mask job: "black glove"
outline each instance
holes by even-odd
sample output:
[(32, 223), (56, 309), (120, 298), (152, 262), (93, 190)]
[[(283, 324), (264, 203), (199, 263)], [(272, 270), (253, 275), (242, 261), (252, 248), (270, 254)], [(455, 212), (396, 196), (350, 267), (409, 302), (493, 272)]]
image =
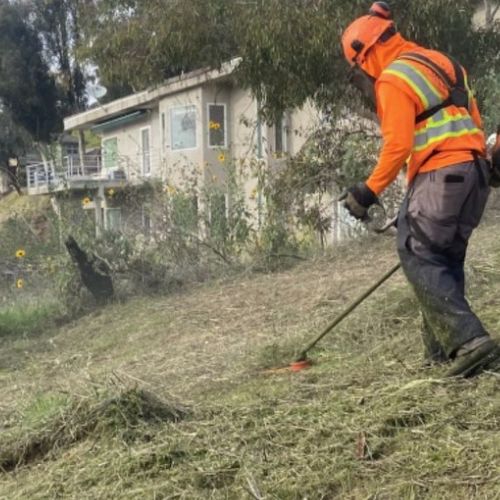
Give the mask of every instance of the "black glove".
[(491, 162), (491, 174), (489, 182), (489, 186), (496, 188), (500, 187), (500, 147), (493, 152)]
[(359, 220), (363, 220), (367, 218), (367, 214), (368, 208), (374, 204), (378, 204), (379, 202), (377, 197), (369, 187), (364, 183), (359, 183), (348, 189), (345, 198), (344, 207), (348, 210), (349, 214)]

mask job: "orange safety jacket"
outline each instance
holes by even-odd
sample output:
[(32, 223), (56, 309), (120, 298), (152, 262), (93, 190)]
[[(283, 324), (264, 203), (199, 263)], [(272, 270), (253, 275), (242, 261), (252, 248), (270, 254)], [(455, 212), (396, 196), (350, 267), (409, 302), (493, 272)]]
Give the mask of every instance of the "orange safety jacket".
[[(406, 161), (407, 167), (407, 179), (409, 184), (417, 174), (472, 160), (474, 151), (483, 157), (486, 153), (485, 139), (477, 104), (468, 85), (466, 75), (465, 82), (469, 95), (469, 110), (452, 105), (440, 110), (429, 118), (416, 124), (416, 117), (444, 101), (449, 95), (448, 87), (434, 71), (421, 63), (404, 59), (404, 53), (385, 68), (376, 82), (377, 110), (380, 119), (383, 139), (383, 146), (378, 163), (367, 182), (368, 187), (376, 194), (381, 193), (395, 178)], [(441, 53), (416, 46), (410, 52), (423, 55), (441, 67), (451, 79), (455, 82), (455, 71), (449, 59)]]

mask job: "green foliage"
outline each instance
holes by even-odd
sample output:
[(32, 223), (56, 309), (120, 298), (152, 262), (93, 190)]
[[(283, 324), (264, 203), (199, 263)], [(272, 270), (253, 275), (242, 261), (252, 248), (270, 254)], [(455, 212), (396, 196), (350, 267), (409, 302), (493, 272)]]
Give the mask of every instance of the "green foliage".
[(81, 0), (31, 0), (31, 14), (34, 19), (34, 25), (38, 34), (43, 40), (45, 48), (44, 56), (52, 65), (56, 64), (59, 77), (59, 85), (64, 96), (62, 103), (66, 115), (84, 109), (86, 105), (85, 86), (85, 77), (79, 61), (75, 58), (75, 50), (81, 39), (80, 16), (85, 3)]
[(0, 163), (7, 165), (8, 158), (17, 157), (25, 153), (31, 143), (31, 139), (29, 133), (15, 121), (12, 115), (9, 111), (4, 109), (4, 110), (0, 112)]
[(496, 131), (500, 123), (500, 78), (498, 73), (493, 69), (489, 69), (481, 79), (477, 88), (478, 94), (482, 102), (482, 115), (484, 123), (484, 128), (487, 134), (490, 134)]
[(0, 310), (0, 336), (13, 336), (36, 335), (41, 334), (55, 326), (55, 320), (61, 313), (60, 308), (55, 304), (36, 304), (32, 306), (20, 305), (4, 310)]
[(14, 123), (26, 130), (35, 141), (49, 142), (53, 133), (61, 130), (61, 121), (58, 109), (58, 95), (56, 85), (53, 77), (49, 75), (49, 69), (42, 52), (43, 48), (35, 30), (27, 21), (28, 11), (24, 4), (11, 4), (4, 0), (0, 4), (0, 98), (4, 107), (9, 113)]
[[(343, 59), (339, 42), (342, 31), (355, 18), (366, 13), (370, 2), (358, 0), (289, 0), (258, 0), (250, 2), (229, 2), (222, 0), (171, 0), (167, 2), (156, 0), (137, 1), (104, 0), (93, 7), (99, 14), (92, 13), (86, 55), (96, 61), (106, 82), (121, 84), (128, 83), (137, 89), (161, 81), (166, 77), (186, 70), (208, 66), (216, 67), (223, 61), (235, 56), (243, 57), (238, 73), (240, 84), (250, 88), (262, 104), (262, 112), (271, 121), (285, 109), (299, 106), (311, 97), (321, 105), (341, 107), (359, 104), (346, 87), (347, 65)], [(412, 3), (405, 0), (392, 0), (391, 4), (398, 27), (405, 36), (427, 46), (449, 52), (461, 60), (473, 77), (480, 78), (483, 71), (494, 63), (498, 68), (497, 52), (500, 36), (493, 25), (479, 30), (473, 27), (473, 15), (477, 6), (468, 0), (424, 0)]]
[[(267, 2), (254, 2), (252, 14), (246, 16), (240, 29), (239, 52), (243, 59), (240, 73), (241, 81), (249, 86), (265, 105), (264, 110), (272, 116), (289, 107), (296, 107), (312, 96), (320, 105), (336, 105), (342, 107), (358, 104), (346, 87), (347, 65), (343, 59), (339, 42), (341, 33), (352, 20), (366, 12), (369, 3), (358, 1), (333, 1), (325, 2), (316, 0), (285, 2), (272, 0)], [(498, 66), (497, 54), (500, 41), (500, 34), (493, 29), (475, 30), (472, 21), (475, 8), (468, 0), (425, 0), (418, 2), (408, 2), (404, 0), (392, 0), (391, 5), (398, 28), (404, 36), (421, 44), (454, 54), (468, 69), (472, 76), (480, 77), (482, 72), (494, 63)]]
[[(326, 122), (314, 132), (305, 144), (300, 153), (288, 161), (285, 166), (267, 177), (265, 191), (268, 204), (272, 206), (275, 220), (287, 220), (288, 231), (293, 227), (318, 235), (322, 247), (326, 242), (326, 235), (331, 227), (333, 211), (332, 207), (342, 191), (353, 184), (366, 177), (375, 163), (379, 142), (372, 123), (367, 120), (349, 121), (338, 121), (332, 114), (330, 123)], [(280, 224), (284, 230), (286, 225)], [(282, 213), (278, 218), (277, 213)]]
[[(89, 44), (81, 50), (84, 57), (89, 57), (98, 64), (100, 74), (106, 84), (130, 85), (136, 89), (149, 85), (191, 69), (208, 66), (216, 67), (223, 61), (233, 56), (237, 51), (232, 37), (233, 3), (225, 0), (212, 0), (208, 3), (204, 0), (154, 0), (140, 1), (128, 0), (122, 1), (104, 0), (100, 2), (88, 2), (86, 24)], [(140, 60), (141, 71), (136, 71)]]
[(171, 205), (170, 209), (173, 226), (189, 231), (197, 232), (198, 226), (198, 210), (197, 197), (192, 193), (187, 193), (177, 192), (171, 196)]
[(70, 402), (68, 396), (64, 394), (51, 392), (47, 393), (40, 393), (24, 408), (22, 416), (22, 426), (26, 431), (38, 428), (49, 423), (51, 419), (55, 418), (68, 407)]
[(245, 178), (242, 168), (238, 168), (235, 161), (225, 160), (222, 169), (223, 183), (219, 185), (210, 183), (205, 186), (201, 195), (202, 202), (207, 208), (206, 213), (201, 212), (201, 223), (206, 229), (207, 242), (227, 260), (240, 255), (245, 249), (252, 233), (250, 225), (250, 214), (246, 206), (242, 183)]

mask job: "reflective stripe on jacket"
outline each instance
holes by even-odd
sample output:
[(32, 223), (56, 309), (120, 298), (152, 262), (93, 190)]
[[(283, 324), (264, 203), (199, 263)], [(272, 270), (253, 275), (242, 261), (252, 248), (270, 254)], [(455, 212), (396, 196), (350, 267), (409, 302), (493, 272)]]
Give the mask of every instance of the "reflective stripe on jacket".
[[(471, 105), (474, 113), (470, 112), (465, 108), (450, 106), (439, 111), (429, 118), (415, 125), (413, 150), (409, 159), (409, 170), (408, 175), (410, 182), (417, 173), (432, 170), (449, 165), (436, 165), (435, 161), (427, 163), (430, 158), (441, 153), (469, 152), (476, 151), (480, 154), (484, 154), (484, 136), (479, 126), (480, 119), (473, 119), (471, 113), (478, 116), (476, 104), (466, 80), (466, 84), (469, 92)], [(382, 73), (376, 84), (384, 82), (390, 84), (406, 93), (416, 103), (417, 115), (443, 102), (448, 96), (449, 92), (444, 82), (430, 69), (420, 63), (397, 58)], [(445, 56), (435, 51), (419, 48), (418, 51), (443, 68), (450, 77), (455, 80), (453, 66)]]

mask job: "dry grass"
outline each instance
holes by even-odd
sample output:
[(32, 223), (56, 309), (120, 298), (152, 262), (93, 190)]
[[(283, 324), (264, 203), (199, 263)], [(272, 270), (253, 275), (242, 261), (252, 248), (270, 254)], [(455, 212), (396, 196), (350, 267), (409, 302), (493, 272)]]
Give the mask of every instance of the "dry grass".
[[(231, 498), (299, 499), (308, 498), (388, 499), (397, 498), (500, 498), (500, 453), (498, 376), (492, 373), (471, 381), (444, 380), (442, 368), (422, 369), (417, 308), (402, 276), (398, 274), (343, 323), (311, 354), (317, 363), (309, 370), (298, 374), (265, 372), (263, 368), (288, 361), (355, 296), (393, 265), (396, 258), (391, 238), (359, 243), (283, 273), (233, 278), (205, 284), (169, 298), (139, 300), (110, 307), (59, 330), (55, 335), (2, 340), (2, 359), (16, 359), (0, 369), (1, 453), (13, 442), (4, 436), (30, 437), (35, 429), (53, 429), (63, 414), (66, 423), (76, 401), (97, 407), (114, 391), (122, 394), (135, 387), (162, 401), (174, 401), (190, 408), (189, 414), (175, 422), (121, 419), (112, 432), (97, 432), (97, 426), (78, 438), (50, 448), (50, 452), (0, 476), (0, 498)], [(472, 303), (493, 332), (499, 330), (498, 304), (500, 251), (496, 226), (482, 228), (472, 244), (469, 272)], [(127, 439), (129, 429), (134, 429), (134, 439)]]
[(14, 433), (4, 432), (0, 454), (0, 470), (7, 472), (35, 463), (64, 450), (87, 438), (102, 439), (107, 436), (117, 437), (126, 442), (133, 442), (143, 436), (144, 429), (164, 422), (177, 422), (186, 417), (189, 411), (181, 405), (175, 403), (162, 401), (150, 392), (139, 389), (130, 389), (91, 405), (88, 399), (80, 398), (70, 402), (59, 399), (55, 404), (47, 406), (52, 410), (47, 413), (47, 408), (39, 414), (42, 418), (37, 421), (25, 422), (23, 427), (14, 429)]
[(26, 196), (28, 195), (19, 196), (15, 191), (7, 195), (0, 198), (0, 224), (6, 221), (10, 217), (17, 213), (18, 214), (37, 212), (42, 212), (50, 206), (50, 202), (47, 196)]

